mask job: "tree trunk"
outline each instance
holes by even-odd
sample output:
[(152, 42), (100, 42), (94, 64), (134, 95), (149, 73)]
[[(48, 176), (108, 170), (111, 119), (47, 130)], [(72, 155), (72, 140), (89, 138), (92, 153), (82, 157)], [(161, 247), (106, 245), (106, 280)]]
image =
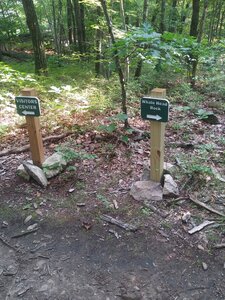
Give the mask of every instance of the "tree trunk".
[(34, 5), (33, 0), (22, 0), (23, 7), (25, 12), (27, 24), (32, 38), (32, 42), (34, 51), (35, 67), (35, 73), (39, 75), (47, 75), (47, 63), (46, 59), (44, 46), (42, 37)]
[[(190, 35), (196, 37), (198, 36), (198, 30), (199, 16), (200, 0), (192, 0), (192, 5), (193, 3), (192, 10), (192, 14), (190, 30)], [(196, 76), (198, 61), (198, 55), (193, 55), (191, 52), (190, 56), (191, 60), (191, 70), (192, 68), (191, 75), (191, 85), (193, 89), (195, 86), (196, 80)]]
[[(146, 23), (148, 15), (149, 1), (150, 0), (144, 0), (143, 7), (143, 23)], [(143, 61), (144, 60), (140, 59), (137, 64), (136, 70), (135, 71), (134, 78), (137, 79), (141, 76), (142, 71)]]
[(70, 45), (73, 44), (73, 32), (72, 11), (72, 5), (71, 0), (67, 0), (67, 24), (68, 36), (68, 40)]
[(189, 4), (188, 2), (185, 6), (185, 0), (183, 0), (182, 7), (180, 22), (179, 29), (178, 31), (181, 35), (183, 32), (183, 28), (187, 17), (187, 13), (189, 9)]
[[(118, 74), (120, 82), (121, 88), (122, 105), (122, 109), (123, 113), (127, 115), (127, 110), (126, 101), (127, 103), (126, 91), (124, 75), (122, 69), (119, 59), (118, 52), (116, 48), (114, 48), (114, 58)], [(115, 39), (112, 27), (112, 23), (109, 16), (106, 3), (106, 0), (100, 0), (105, 17), (108, 28), (109, 34), (113, 45), (115, 45)], [(128, 119), (126, 119), (124, 123), (125, 128), (127, 128), (129, 126), (128, 121)]]
[(53, 24), (54, 38), (55, 50), (57, 54), (60, 54), (60, 47), (58, 37), (57, 23), (56, 18), (56, 13), (55, 0), (52, 0), (52, 8)]
[(73, 0), (74, 6), (74, 13), (76, 22), (77, 34), (78, 47), (79, 51), (81, 54), (85, 53), (85, 35), (84, 18), (84, 7), (82, 3), (81, 3), (77, 0)]
[(200, 0), (192, 0), (192, 14), (190, 30), (190, 35), (196, 37), (197, 37), (198, 33), (199, 14), (200, 4)]
[(160, 20), (160, 33), (162, 33), (163, 34), (165, 30), (165, 16), (166, 4), (166, 0), (161, 0), (161, 5)]
[(199, 27), (197, 39), (198, 43), (200, 43), (201, 42), (204, 30), (204, 28), (206, 16), (208, 5), (208, 0), (204, 0), (204, 5), (201, 19), (199, 23)]
[(176, 27), (176, 25), (178, 17), (177, 14), (177, 0), (173, 0), (172, 3), (170, 16), (169, 27), (169, 31), (172, 32), (176, 32), (177, 25)]
[(95, 70), (96, 76), (97, 78), (100, 74), (101, 76), (101, 67), (102, 49), (102, 32), (100, 28), (100, 25), (99, 18), (101, 15), (101, 8), (98, 6), (97, 5), (96, 14), (98, 18), (97, 19), (96, 40), (95, 41), (96, 53)]

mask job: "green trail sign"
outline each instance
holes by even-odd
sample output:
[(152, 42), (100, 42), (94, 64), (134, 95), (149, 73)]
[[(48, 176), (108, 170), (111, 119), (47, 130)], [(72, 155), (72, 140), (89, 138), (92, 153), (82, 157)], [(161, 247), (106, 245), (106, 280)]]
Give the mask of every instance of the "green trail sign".
[(143, 97), (141, 100), (141, 117), (146, 120), (151, 120), (161, 122), (168, 122), (169, 110), (169, 101), (165, 99), (148, 97)]
[(40, 103), (38, 98), (37, 97), (29, 96), (16, 96), (15, 99), (17, 111), (18, 114), (22, 116), (26, 116), (39, 117), (40, 115)]

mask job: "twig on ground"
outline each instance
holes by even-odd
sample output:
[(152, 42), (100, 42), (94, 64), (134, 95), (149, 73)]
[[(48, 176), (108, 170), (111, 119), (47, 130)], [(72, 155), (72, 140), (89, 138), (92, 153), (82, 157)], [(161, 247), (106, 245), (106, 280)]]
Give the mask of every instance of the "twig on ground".
[(136, 226), (126, 223), (125, 223), (110, 216), (106, 215), (101, 215), (100, 217), (102, 220), (118, 226), (128, 231), (136, 231), (138, 228)]
[(214, 213), (223, 217), (225, 217), (225, 215), (222, 213), (213, 208), (198, 200), (193, 198), (192, 196), (189, 196), (189, 199), (196, 204), (204, 208), (209, 211)]
[(34, 228), (34, 229), (22, 232), (19, 233), (11, 237), (12, 238), (16, 238), (24, 236), (29, 234), (32, 233), (36, 232), (39, 228)]
[(213, 247), (213, 248), (218, 249), (220, 249), (225, 248), (225, 243), (220, 243), (222, 244), (215, 244)]
[(149, 203), (144, 203), (144, 206), (148, 207), (150, 209), (155, 213), (162, 217), (162, 218), (166, 218), (169, 214), (169, 213), (162, 210), (158, 208), (157, 208), (151, 204)]
[(20, 252), (20, 250), (11, 245), (5, 240), (4, 240), (2, 236), (0, 236), (0, 240), (3, 244), (17, 252)]
[(199, 225), (197, 226), (196, 226), (187, 232), (190, 234), (193, 234), (200, 231), (206, 227), (206, 226), (216, 223), (213, 221), (209, 221), (207, 220), (205, 221)]

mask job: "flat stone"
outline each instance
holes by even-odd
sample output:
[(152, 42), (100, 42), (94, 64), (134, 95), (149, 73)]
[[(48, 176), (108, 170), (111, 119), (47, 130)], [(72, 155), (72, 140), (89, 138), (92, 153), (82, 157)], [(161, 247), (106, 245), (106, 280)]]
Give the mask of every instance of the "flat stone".
[(179, 194), (178, 186), (170, 174), (165, 174), (164, 176), (164, 180), (163, 195), (168, 196), (178, 196)]
[(8, 226), (9, 225), (7, 221), (3, 221), (1, 227), (2, 228), (7, 228)]
[(39, 226), (37, 225), (39, 224), (35, 223), (27, 227), (27, 231), (30, 231), (35, 229)]
[[(30, 176), (26, 170), (25, 169), (22, 163), (17, 169), (16, 174), (20, 177), (26, 180), (27, 181), (29, 181), (30, 180)], [(30, 163), (33, 164), (32, 160), (31, 160), (26, 161)]]
[(161, 184), (159, 183), (148, 180), (146, 181), (138, 181), (134, 183), (133, 184), (131, 187), (130, 193), (133, 198), (138, 201), (148, 202), (149, 201), (157, 201), (162, 200), (163, 197), (162, 188)]
[(23, 162), (23, 165), (28, 174), (39, 184), (43, 187), (46, 187), (48, 184), (46, 177), (44, 173), (41, 168), (38, 167), (28, 162)]
[(6, 276), (12, 276), (16, 275), (18, 270), (17, 266), (14, 265), (10, 265), (6, 268), (7, 269), (3, 271), (3, 275)]
[(60, 153), (54, 153), (54, 154), (47, 158), (42, 164), (43, 170), (47, 178), (51, 178), (62, 172), (65, 168), (67, 164), (66, 160), (64, 159), (62, 154)]
[(26, 224), (32, 219), (32, 215), (30, 215), (26, 217), (24, 221), (24, 224)]

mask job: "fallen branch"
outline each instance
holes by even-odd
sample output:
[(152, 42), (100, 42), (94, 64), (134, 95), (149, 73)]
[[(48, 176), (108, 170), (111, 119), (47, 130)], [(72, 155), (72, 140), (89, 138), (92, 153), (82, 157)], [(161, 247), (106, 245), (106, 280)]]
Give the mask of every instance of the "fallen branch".
[(107, 215), (101, 215), (100, 218), (105, 221), (118, 226), (128, 231), (136, 231), (138, 228), (136, 226), (126, 223), (123, 222)]
[[(0, 151), (0, 157), (12, 154), (16, 154), (24, 152), (29, 150), (30, 149), (30, 145), (25, 145), (19, 148), (5, 149), (7, 150)], [(66, 137), (67, 136), (71, 134), (71, 132), (67, 132), (60, 135), (54, 135), (43, 138), (43, 142), (51, 141), (51, 142), (59, 140)]]
[(144, 203), (144, 206), (148, 208), (153, 211), (153, 212), (157, 214), (163, 218), (166, 218), (169, 214), (169, 213), (157, 208), (151, 204), (147, 203)]
[(20, 250), (11, 245), (6, 241), (4, 240), (2, 236), (0, 236), (0, 241), (5, 245), (11, 249), (12, 249), (16, 252), (20, 252)]
[(200, 231), (206, 227), (206, 226), (216, 223), (213, 221), (209, 221), (207, 220), (205, 221), (199, 225), (195, 227), (188, 231), (189, 234), (193, 234)]
[(221, 243), (223, 244), (217, 244), (213, 246), (213, 248), (218, 249), (220, 249), (225, 248), (225, 243)]
[(214, 213), (223, 217), (225, 217), (225, 215), (222, 213), (213, 208), (198, 200), (193, 198), (190, 196), (189, 195), (189, 199), (196, 204), (204, 208), (209, 211)]
[(16, 238), (24, 236), (29, 234), (32, 233), (36, 232), (39, 228), (36, 228), (34, 229), (22, 232), (19, 233), (11, 237), (12, 238)]

